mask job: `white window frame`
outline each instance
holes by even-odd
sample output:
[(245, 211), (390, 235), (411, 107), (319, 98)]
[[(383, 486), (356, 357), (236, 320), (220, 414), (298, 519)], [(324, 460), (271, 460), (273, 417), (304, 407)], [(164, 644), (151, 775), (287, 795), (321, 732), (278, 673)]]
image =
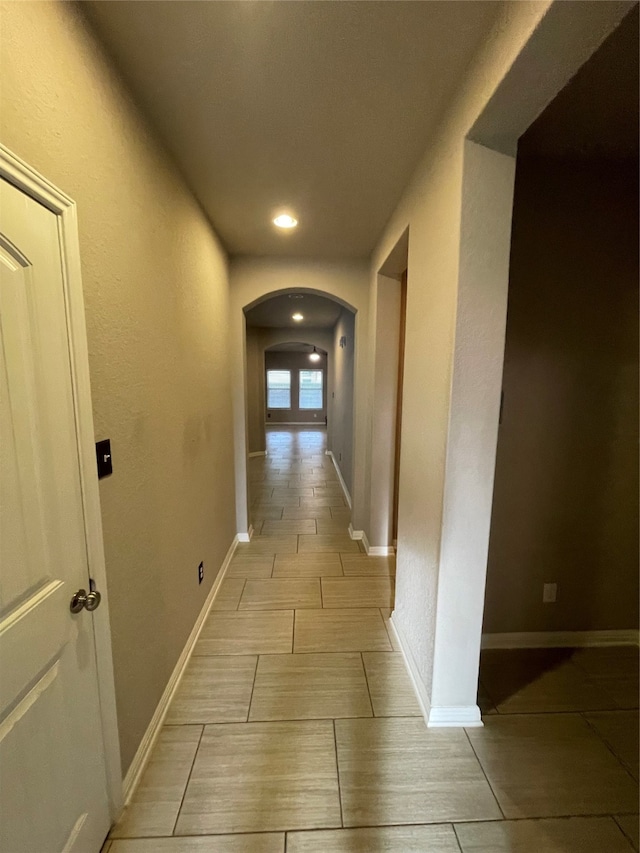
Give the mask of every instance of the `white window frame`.
[[(321, 411), (324, 409), (325, 391), (325, 370), (321, 367), (314, 367), (312, 368), (302, 368), (298, 369), (298, 393), (297, 406), (298, 410), (307, 412), (314, 411)], [(301, 404), (301, 397), (302, 389), (301, 374), (304, 372), (313, 372), (318, 372), (322, 375), (321, 396), (321, 405), (318, 407), (303, 407)]]
[[(266, 371), (266, 375), (265, 379), (266, 383), (266, 388), (267, 410), (278, 411), (292, 411), (292, 389), (293, 379), (292, 370), (287, 368), (268, 368)], [(269, 373), (289, 373), (289, 406), (273, 406), (269, 404)]]

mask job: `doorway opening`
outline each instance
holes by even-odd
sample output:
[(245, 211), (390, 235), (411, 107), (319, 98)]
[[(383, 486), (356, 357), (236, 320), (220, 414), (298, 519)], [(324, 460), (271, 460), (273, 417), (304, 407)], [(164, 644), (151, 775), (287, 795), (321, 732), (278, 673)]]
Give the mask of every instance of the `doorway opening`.
[(401, 510), (401, 461), (403, 393), (405, 358), (405, 334), (407, 311), (408, 262), (409, 230), (407, 227), (378, 272), (375, 283), (375, 355), (373, 379), (371, 487), (370, 530), (370, 553), (377, 555), (393, 555), (398, 541), (399, 517)]
[(406, 322), (407, 290), (407, 269), (405, 269), (400, 278), (399, 338), (398, 343), (398, 369), (396, 405), (395, 440), (394, 467), (393, 503), (392, 531), (393, 545), (397, 547), (398, 531), (399, 496), (401, 446), (402, 424), (402, 412), (405, 354)]
[[(301, 466), (309, 476), (315, 464), (320, 469), (319, 455), (327, 455), (334, 466), (341, 494), (340, 503), (347, 511), (340, 514), (340, 526), (344, 533), (348, 528), (352, 503), (354, 426), (355, 311), (325, 294), (300, 291), (270, 294), (245, 309), (246, 403), (249, 465), (247, 488), (251, 531), (259, 536), (264, 526), (265, 469), (271, 468), (268, 478), (273, 490), (278, 472), (266, 457), (273, 456)], [(287, 515), (303, 520), (306, 505), (308, 520), (314, 519), (315, 499), (328, 495), (290, 494), (286, 497), (299, 505), (289, 508)], [(272, 521), (279, 510), (283, 519), (284, 507), (274, 507), (273, 502), (268, 511)], [(323, 489), (320, 473), (317, 489)]]
[[(622, 645), (637, 642), (638, 620), (638, 153), (638, 11), (637, 6), (592, 56), (520, 139), (516, 169), (503, 384), (485, 595), (479, 702), (484, 712), (581, 711), (606, 708), (637, 707), (638, 651)], [(609, 650), (575, 648), (608, 643)], [(554, 684), (552, 696), (543, 685)]]

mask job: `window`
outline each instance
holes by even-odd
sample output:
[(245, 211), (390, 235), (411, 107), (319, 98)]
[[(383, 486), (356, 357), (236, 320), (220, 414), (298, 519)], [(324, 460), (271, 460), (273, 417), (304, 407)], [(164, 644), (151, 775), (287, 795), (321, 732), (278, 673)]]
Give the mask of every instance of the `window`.
[(267, 370), (267, 408), (272, 409), (291, 409), (291, 373), (287, 370)]
[(299, 409), (323, 409), (323, 370), (300, 370), (299, 375)]

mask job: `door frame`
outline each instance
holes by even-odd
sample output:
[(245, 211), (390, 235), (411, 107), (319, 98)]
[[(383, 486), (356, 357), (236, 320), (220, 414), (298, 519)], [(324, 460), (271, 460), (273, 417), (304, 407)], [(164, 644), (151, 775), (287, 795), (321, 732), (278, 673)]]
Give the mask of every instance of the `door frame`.
[(111, 818), (115, 821), (123, 803), (121, 766), (115, 694), (107, 582), (99, 492), (96, 471), (93, 418), (79, 241), (76, 204), (72, 199), (0, 143), (0, 176), (55, 214), (57, 218), (67, 324), (66, 331), (69, 350), (76, 430), (88, 572), (102, 594), (101, 606), (91, 615), (95, 642), (99, 700), (105, 762), (105, 773)]

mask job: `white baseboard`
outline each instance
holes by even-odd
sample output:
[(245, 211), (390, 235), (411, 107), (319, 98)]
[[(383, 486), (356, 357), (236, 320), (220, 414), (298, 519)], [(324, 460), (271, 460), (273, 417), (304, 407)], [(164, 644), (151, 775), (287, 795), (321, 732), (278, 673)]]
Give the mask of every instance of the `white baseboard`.
[(349, 536), (353, 540), (359, 540), (363, 539), (364, 534), (364, 530), (354, 530), (352, 523), (350, 523), (348, 527)]
[(393, 556), (395, 553), (395, 548), (391, 546), (370, 546), (368, 552), (369, 556)]
[(254, 458), (258, 457), (267, 456), (268, 455), (266, 450), (262, 451), (257, 451), (251, 452), (248, 454), (249, 458)]
[(368, 539), (364, 530), (355, 530), (350, 522), (348, 529), (349, 535), (352, 540), (362, 541), (366, 554), (369, 555), (370, 549)]
[(445, 727), (449, 728), (454, 727), (483, 727), (480, 709), (476, 704), (466, 706), (449, 706), (431, 707), (427, 725), (431, 728)]
[(391, 546), (371, 546), (364, 530), (355, 530), (350, 522), (348, 529), (349, 534), (351, 539), (356, 540), (362, 540), (365, 551), (368, 556), (393, 556), (395, 553), (395, 549)]
[(129, 803), (148, 762), (172, 700), (176, 692), (213, 603), (223, 581), (239, 540), (236, 535), (227, 553), (185, 645), (171, 675), (156, 709), (123, 781), (123, 801), (125, 806)]
[(446, 707), (435, 707), (431, 705), (429, 694), (421, 677), (405, 636), (394, 619), (392, 614), (390, 624), (398, 643), (407, 670), (413, 685), (426, 725), (431, 728), (440, 727), (483, 727), (480, 711), (477, 705)]
[(330, 456), (334, 465), (336, 472), (346, 500), (348, 505), (351, 510), (352, 507), (352, 501), (351, 496), (348, 489), (343, 477), (340, 467), (332, 451), (325, 451), (326, 455)]
[(639, 631), (632, 629), (623, 630), (577, 631), (542, 632), (500, 633), (482, 634), (482, 649), (535, 648), (572, 647), (576, 648), (618, 645), (639, 645)]
[(239, 532), (237, 535), (237, 543), (245, 543), (250, 542), (254, 531), (252, 525), (249, 525), (248, 532)]
[(392, 614), (389, 623), (396, 639), (415, 692), (422, 713), (426, 724), (428, 725), (431, 707), (429, 694), (421, 677), (414, 659), (410, 651), (408, 643), (402, 631), (395, 621), (393, 612)]
[(366, 553), (368, 556), (370, 547), (369, 544), (368, 539), (364, 530), (355, 530), (350, 522), (348, 529), (349, 535), (352, 540), (362, 541)]

